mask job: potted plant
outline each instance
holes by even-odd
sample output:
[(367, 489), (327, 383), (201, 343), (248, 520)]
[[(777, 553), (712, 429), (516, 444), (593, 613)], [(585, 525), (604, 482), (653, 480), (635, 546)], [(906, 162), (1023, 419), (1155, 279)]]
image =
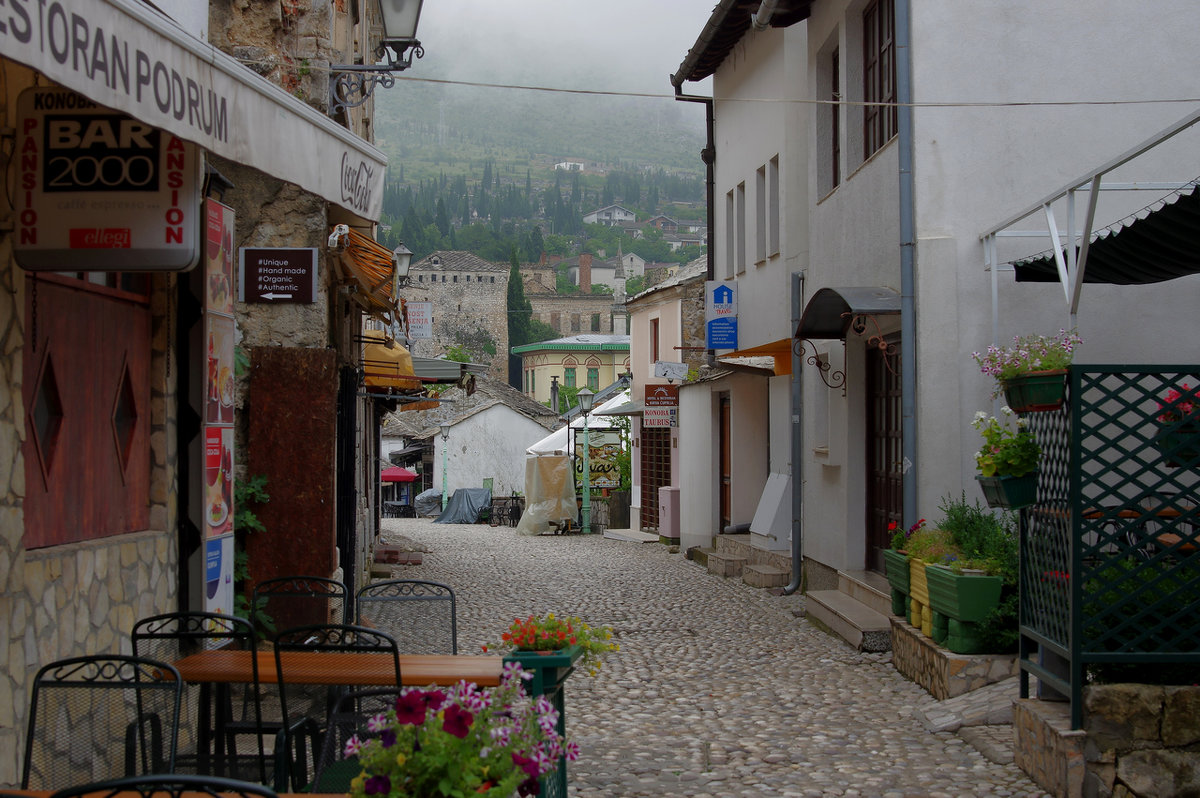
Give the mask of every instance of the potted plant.
[(909, 588), (910, 604), (909, 624), (918, 628), (928, 637), (934, 638), (933, 617), (926, 574), (928, 565), (949, 563), (957, 559), (959, 553), (948, 532), (937, 527), (927, 527), (923, 519), (907, 532), (908, 561), (910, 568)]
[(555, 730), (559, 714), (545, 698), (534, 700), (525, 694), (521, 683), (528, 675), (515, 663), (506, 664), (499, 686), (485, 689), (463, 681), (446, 692), (436, 688), (403, 690), (393, 709), (371, 720), (370, 728), (379, 735), (366, 740), (351, 736), (342, 753), (348, 759), (356, 756), (363, 771), (351, 781), (351, 798), (378, 796), (413, 798), (438, 795), (469, 795), (502, 796), (538, 794), (538, 779), (555, 769), (561, 756), (573, 761), (579, 756), (576, 744), (565, 741)]
[(1073, 360), (1074, 348), (1083, 341), (1075, 331), (1060, 330), (1057, 336), (1016, 336), (1011, 347), (989, 346), (984, 353), (972, 353), (982, 373), (990, 375), (998, 381), (993, 397), (1004, 394), (1007, 405), (1018, 413), (1043, 411), (1059, 409), (1064, 401), (1067, 370)]
[(1026, 429), (1026, 422), (1020, 418), (1013, 419), (1014, 412), (1006, 406), (1001, 408), (1002, 419), (978, 411), (971, 425), (979, 431), (985, 442), (975, 457), (980, 474), (976, 476), (989, 506), (1014, 509), (1032, 504), (1036, 501), (1037, 467), (1041, 453), (1035, 436)]
[(1156, 418), (1158, 429), (1153, 443), (1167, 456), (1167, 465), (1176, 466), (1195, 461), (1200, 455), (1200, 387), (1194, 389), (1187, 383), (1183, 383), (1180, 389), (1170, 388), (1162, 400), (1158, 401), (1158, 413)]
[(502, 634), (500, 646), (483, 646), (485, 653), (492, 648), (503, 648), (512, 649), (512, 657), (526, 662), (525, 655), (542, 656), (553, 654), (569, 657), (570, 664), (578, 663), (593, 676), (600, 669), (602, 658), (610, 652), (619, 650), (619, 645), (612, 641), (612, 633), (609, 627), (592, 627), (577, 617), (558, 617), (552, 612), (542, 616), (529, 615), (526, 619), (514, 619), (508, 630)]
[(891, 548), (883, 550), (885, 571), (890, 587), (892, 607), (892, 614), (908, 618), (908, 612), (910, 589), (910, 568), (907, 547), (908, 538), (925, 524), (925, 519), (921, 519), (904, 532), (894, 521), (889, 523), (888, 531), (892, 533)]

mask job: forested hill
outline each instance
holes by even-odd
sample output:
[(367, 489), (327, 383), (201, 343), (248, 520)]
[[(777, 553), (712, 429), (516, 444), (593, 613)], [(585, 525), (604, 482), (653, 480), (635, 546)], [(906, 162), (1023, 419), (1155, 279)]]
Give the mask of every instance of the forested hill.
[[(569, 255), (588, 249), (582, 214), (616, 202), (637, 212), (640, 220), (661, 212), (682, 219), (704, 219), (704, 170), (699, 154), (704, 144), (702, 107), (665, 98), (636, 98), (474, 87), (398, 79), (394, 88), (376, 91), (375, 122), (376, 145), (389, 156), (382, 222), (388, 233), (380, 239), (389, 247), (402, 240), (420, 257), (436, 249), (466, 249), (488, 259), (507, 261), (513, 248), (532, 254), (534, 228), (539, 228), (545, 251)], [(583, 172), (555, 171), (555, 163), (583, 162)]]

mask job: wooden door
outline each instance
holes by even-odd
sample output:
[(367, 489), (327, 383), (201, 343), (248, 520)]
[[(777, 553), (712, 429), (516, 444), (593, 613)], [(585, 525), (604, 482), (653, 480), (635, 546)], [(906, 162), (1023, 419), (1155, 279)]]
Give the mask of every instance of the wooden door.
[(26, 473), (25, 521), (27, 547), (32, 548), (108, 536), (148, 528), (149, 516), (151, 393), (150, 389), (151, 317), (146, 294), (56, 275), (27, 276), (23, 386), (27, 432), (24, 450)]
[(902, 522), (903, 498), (901, 385), (898, 339), (888, 338), (889, 348), (898, 353), (888, 357), (880, 349), (869, 348), (867, 358), (867, 464), (866, 567), (875, 570), (883, 571), (882, 551), (890, 546), (889, 522)]
[(641, 455), (641, 480), (642, 484), (640, 509), (641, 515), (640, 525), (644, 529), (658, 530), (660, 524), (659, 505), (659, 488), (670, 485), (671, 467), (671, 430), (667, 428), (649, 428), (643, 427), (641, 433), (640, 449)]
[(719, 506), (720, 526), (718, 533), (723, 532), (731, 523), (731, 476), (732, 468), (731, 445), (731, 409), (729, 395), (723, 395), (720, 400), (719, 445), (720, 469), (720, 491)]

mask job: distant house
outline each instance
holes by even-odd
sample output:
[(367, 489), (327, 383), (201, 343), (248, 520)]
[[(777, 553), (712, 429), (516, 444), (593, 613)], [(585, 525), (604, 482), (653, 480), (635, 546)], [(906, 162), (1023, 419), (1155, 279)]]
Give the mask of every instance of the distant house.
[(595, 391), (614, 382), (629, 369), (630, 335), (583, 334), (513, 347), (512, 354), (520, 357), (522, 362), (524, 394), (539, 402), (549, 401), (552, 378), (557, 377), (558, 385), (574, 388), (586, 387)]
[[(479, 376), (472, 394), (458, 387), (441, 395), (447, 402), (433, 409), (390, 413), (382, 425), (381, 452), (393, 462), (405, 463), (422, 474), (421, 489), (442, 488), (443, 446), (448, 493), (463, 487), (481, 487), (490, 479), (494, 496), (524, 490), (525, 449), (561, 425), (558, 415), (500, 380)], [(448, 427), (448, 438), (443, 442), (440, 432), (442, 424)]]
[(668, 244), (673, 252), (685, 246), (703, 246), (705, 243), (704, 237), (697, 234), (672, 234), (664, 233), (663, 237), (663, 241)]
[(679, 225), (674, 219), (664, 215), (658, 215), (647, 221), (646, 224), (655, 228), (665, 233), (677, 233)]
[(565, 161), (554, 164), (554, 170), (571, 171), (582, 171), (585, 165), (581, 162)]
[(588, 224), (602, 224), (608, 226), (615, 226), (627, 222), (636, 222), (636, 215), (633, 211), (618, 205), (611, 205), (591, 212), (583, 216), (583, 223)]

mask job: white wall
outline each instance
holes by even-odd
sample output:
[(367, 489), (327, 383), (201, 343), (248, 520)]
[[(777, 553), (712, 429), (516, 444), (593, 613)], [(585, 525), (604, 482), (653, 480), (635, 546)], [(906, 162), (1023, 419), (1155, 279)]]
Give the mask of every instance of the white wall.
[[(525, 462), (525, 449), (548, 434), (546, 428), (504, 405), (494, 405), (452, 426), (447, 444), (447, 492), (451, 495), (456, 488), (482, 488), (484, 478), (493, 477), (493, 496), (509, 495), (514, 490), (524, 492)], [(433, 486), (441, 488), (442, 442), (439, 434), (435, 438)]]

